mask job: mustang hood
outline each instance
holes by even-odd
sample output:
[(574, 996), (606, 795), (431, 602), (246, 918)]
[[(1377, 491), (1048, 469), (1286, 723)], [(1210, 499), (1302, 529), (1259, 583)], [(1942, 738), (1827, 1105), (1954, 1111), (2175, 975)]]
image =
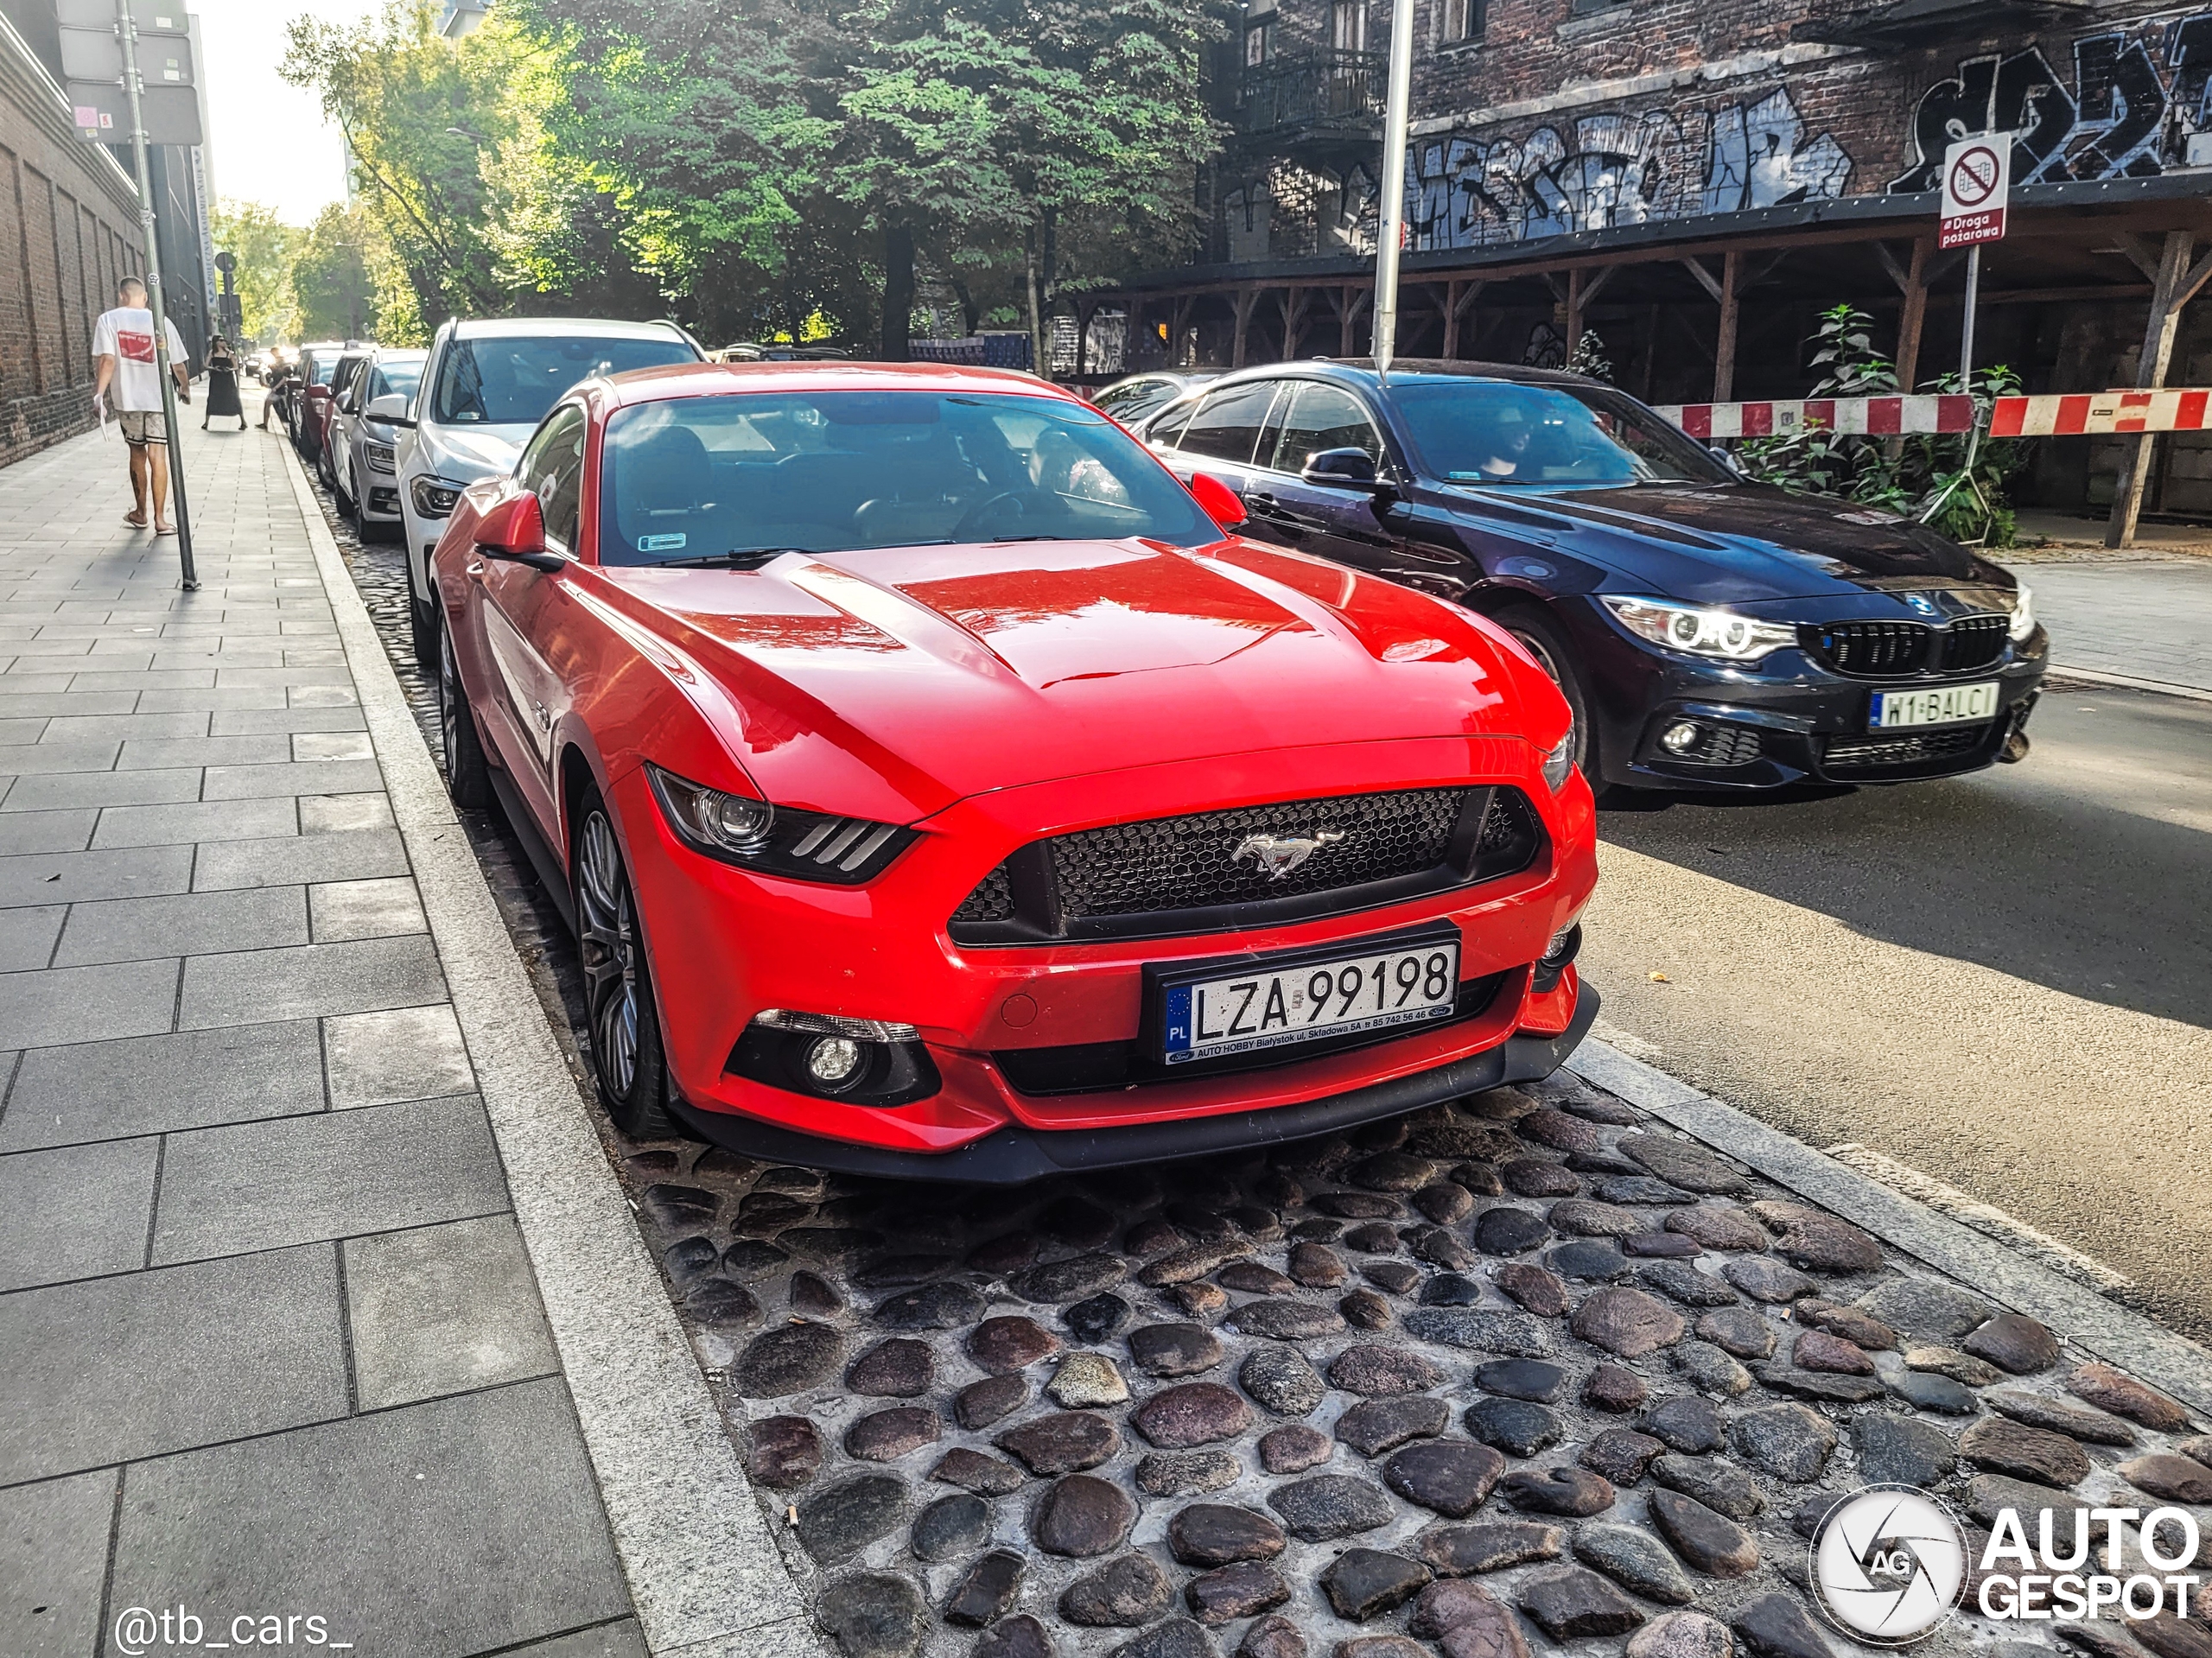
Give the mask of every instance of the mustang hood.
[(1570, 531), (1557, 537), (1560, 549), (1616, 569), (1631, 567), (1658, 592), (1695, 602), (1736, 604), (1866, 591), (1958, 587), (2013, 588), (2011, 575), (1909, 518), (1843, 502), (1804, 497), (1760, 485), (1702, 486), (1684, 484), (1611, 490), (1511, 493), (1511, 505), (1565, 521)]
[[(793, 805), (861, 810), (832, 779), (866, 769), (924, 815), (973, 793), (1066, 777), (1269, 749), (1391, 739), (1523, 734), (1531, 697), (1559, 701), (1539, 671), (1471, 620), (1422, 595), (1304, 559), (1232, 542), (1197, 553), (1134, 541), (1008, 543), (785, 556), (760, 571), (604, 569), (644, 622), (728, 689), (741, 725), (737, 757), (772, 797)], [(1567, 725), (1563, 703), (1532, 723), (1546, 731)]]

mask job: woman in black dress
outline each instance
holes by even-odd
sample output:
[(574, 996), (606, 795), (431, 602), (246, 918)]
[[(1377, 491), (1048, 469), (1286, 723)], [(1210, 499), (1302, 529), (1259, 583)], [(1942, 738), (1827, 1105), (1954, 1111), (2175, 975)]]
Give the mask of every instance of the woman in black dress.
[(238, 386), (238, 361), (225, 337), (217, 334), (211, 341), (207, 363), (207, 396), (202, 430), (207, 429), (209, 420), (219, 415), (238, 417), (241, 432), (246, 426)]

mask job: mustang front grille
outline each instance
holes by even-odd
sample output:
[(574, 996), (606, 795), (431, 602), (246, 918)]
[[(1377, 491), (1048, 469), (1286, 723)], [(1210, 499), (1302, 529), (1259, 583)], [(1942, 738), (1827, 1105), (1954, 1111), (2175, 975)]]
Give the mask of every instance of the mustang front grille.
[(1910, 678), (1925, 674), (1967, 671), (1996, 662), (2005, 648), (2010, 619), (1999, 614), (1967, 615), (1941, 627), (1916, 622), (1862, 621), (1801, 626), (1801, 647), (1834, 672), (1853, 677), (1879, 679)]
[(1544, 841), (1540, 822), (1526, 797), (1512, 787), (1442, 787), (1277, 803), (1107, 826), (1034, 842), (991, 872), (954, 912), (950, 931), (959, 943), (994, 944), (1170, 936), (1255, 926), (1362, 909), (1517, 872), (1534, 861)]

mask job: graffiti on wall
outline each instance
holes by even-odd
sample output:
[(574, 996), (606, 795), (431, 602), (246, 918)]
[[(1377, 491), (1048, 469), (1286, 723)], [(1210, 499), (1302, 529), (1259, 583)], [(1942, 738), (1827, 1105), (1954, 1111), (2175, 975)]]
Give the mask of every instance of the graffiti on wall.
[(1923, 95), (1913, 114), (1913, 163), (1888, 186), (1892, 193), (1932, 190), (1945, 149), (1958, 138), (1985, 133), (2013, 134), (2013, 184), (2153, 175), (2190, 162), (2190, 138), (2212, 125), (2207, 87), (2212, 81), (2212, 10), (2184, 16), (2152, 20), (2077, 37), (2071, 42), (2068, 74), (2055, 67), (2039, 47), (1961, 61), (1955, 77), (1938, 82)]
[[(1417, 140), (1408, 152), (1407, 192), (1413, 245), (1422, 250), (1472, 247), (1842, 195), (1853, 172), (1853, 159), (1830, 132), (1810, 133), (1786, 86), (1759, 98), (1700, 110), (1601, 113), (1510, 137), (1455, 134)], [(1253, 259), (1300, 253), (1373, 251), (1377, 192), (1368, 171), (1356, 167), (1344, 176), (1305, 175), (1303, 188), (1279, 168), (1269, 180), (1244, 185), (1225, 198), (1231, 259)]]

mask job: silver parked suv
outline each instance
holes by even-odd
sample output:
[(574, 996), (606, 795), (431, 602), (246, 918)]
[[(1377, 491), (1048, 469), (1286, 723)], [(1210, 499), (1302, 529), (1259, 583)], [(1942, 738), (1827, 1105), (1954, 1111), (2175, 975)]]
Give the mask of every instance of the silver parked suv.
[(427, 563), (462, 489), (477, 480), (511, 472), (522, 447), (550, 407), (571, 385), (598, 374), (705, 359), (696, 343), (673, 322), (519, 319), (449, 321), (436, 330), (413, 399), (394, 393), (378, 398), (365, 411), (369, 417), (397, 429), (397, 493), (412, 591), (413, 637), (417, 661), (434, 667), (436, 639)]

